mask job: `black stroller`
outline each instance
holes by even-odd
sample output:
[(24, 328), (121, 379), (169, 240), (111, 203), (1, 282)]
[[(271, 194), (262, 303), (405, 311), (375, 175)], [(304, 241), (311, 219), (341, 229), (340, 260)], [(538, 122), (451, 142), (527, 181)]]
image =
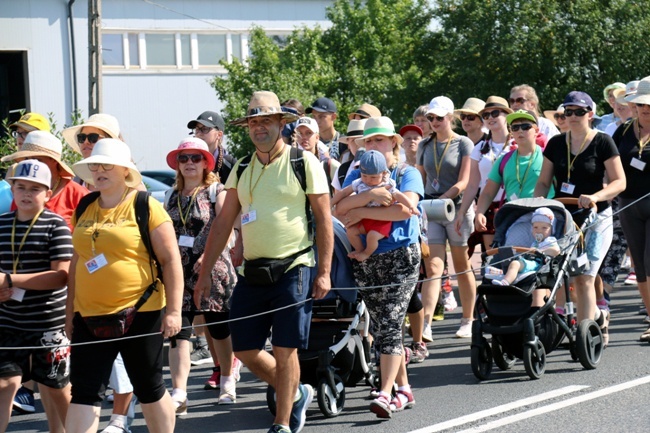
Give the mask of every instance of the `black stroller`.
[[(585, 369), (594, 369), (600, 361), (604, 347), (600, 326), (592, 320), (584, 320), (576, 327), (573, 305), (570, 301), (569, 286), (569, 276), (582, 274), (588, 262), (584, 252), (583, 233), (596, 216), (594, 210), (581, 210), (574, 216), (582, 221), (579, 229), (571, 214), (559, 200), (533, 199), (522, 199), (506, 203), (497, 213), (494, 221), (496, 229), (494, 244), (497, 248), (484, 253), (484, 259), (488, 259), (491, 266), (505, 270), (513, 256), (530, 253), (543, 264), (538, 271), (509, 286), (493, 285), (483, 271), (483, 283), (477, 288), (476, 319), (473, 323), (471, 353), (471, 364), (474, 375), (482, 381), (490, 377), (493, 362), (502, 370), (510, 370), (518, 358), (523, 360), (525, 369), (530, 378), (539, 379), (546, 369), (546, 355), (556, 349), (566, 336), (573, 360), (579, 360)], [(531, 214), (538, 207), (549, 207), (555, 215), (553, 234), (558, 240), (562, 252), (553, 259), (538, 252), (528, 252), (533, 240), (530, 228)], [(560, 316), (555, 310), (555, 299), (558, 290), (564, 290), (567, 299), (565, 316)], [(550, 293), (541, 307), (532, 307), (533, 291), (549, 289)], [(562, 199), (567, 204), (576, 204), (576, 199)], [(491, 334), (491, 345), (483, 334)]]
[[(357, 286), (352, 275), (351, 262), (347, 255), (352, 251), (343, 224), (333, 217), (335, 241), (331, 275), (332, 289), (325, 299), (314, 302), (312, 309), (312, 318), (308, 348), (298, 352), (301, 374), (300, 381), (314, 386), (320, 411), (327, 417), (334, 417), (340, 414), (345, 404), (345, 386), (356, 387), (362, 380), (368, 385), (372, 385), (375, 380), (370, 362), (369, 326), (370, 322), (369, 314), (364, 303), (357, 294), (356, 290), (348, 289)], [(275, 391), (270, 385), (267, 390), (267, 403), (270, 411), (275, 415)], [(336, 288), (348, 288), (337, 292)]]

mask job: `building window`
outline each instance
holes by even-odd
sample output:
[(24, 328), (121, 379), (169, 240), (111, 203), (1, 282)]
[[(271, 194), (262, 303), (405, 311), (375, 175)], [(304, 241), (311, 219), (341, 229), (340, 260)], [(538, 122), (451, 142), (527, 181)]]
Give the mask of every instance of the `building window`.
[(127, 44), (129, 53), (129, 64), (131, 67), (140, 65), (139, 54), (139, 37), (138, 33), (128, 33), (127, 39), (129, 44)]
[(182, 66), (191, 66), (191, 34), (180, 34), (180, 47), (181, 53), (180, 57)]
[(123, 38), (122, 34), (110, 34), (104, 33), (102, 36), (102, 64), (106, 66), (124, 66), (124, 58), (122, 38)]
[(175, 34), (145, 34), (147, 66), (176, 66), (175, 51)]
[(231, 36), (232, 44), (232, 58), (242, 59), (241, 35), (239, 34), (235, 34)]
[(226, 35), (222, 34), (216, 35), (208, 35), (201, 34), (197, 35), (198, 47), (198, 58), (200, 66), (209, 66), (218, 65), (221, 60), (226, 58)]

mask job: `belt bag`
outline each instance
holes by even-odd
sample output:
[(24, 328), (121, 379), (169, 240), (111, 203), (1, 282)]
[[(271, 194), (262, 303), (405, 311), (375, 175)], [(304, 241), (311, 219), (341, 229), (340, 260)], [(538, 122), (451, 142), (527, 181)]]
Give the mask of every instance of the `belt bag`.
[(281, 259), (277, 259), (261, 258), (253, 260), (246, 260), (244, 267), (244, 276), (249, 284), (259, 286), (267, 286), (277, 283), (282, 277), (289, 267), (295, 260), (295, 259), (309, 251), (312, 247), (310, 246), (288, 257)]

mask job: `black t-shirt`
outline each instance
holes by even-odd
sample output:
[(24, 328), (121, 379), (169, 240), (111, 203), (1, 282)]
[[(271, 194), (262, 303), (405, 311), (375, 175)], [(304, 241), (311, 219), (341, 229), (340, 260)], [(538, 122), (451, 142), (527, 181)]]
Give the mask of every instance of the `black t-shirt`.
[(630, 199), (636, 199), (650, 193), (650, 145), (645, 146), (640, 158), (646, 165), (642, 171), (632, 166), (631, 163), (633, 158), (639, 158), (639, 141), (635, 134), (636, 122), (630, 124), (626, 122), (618, 127), (613, 137), (621, 156), (621, 160), (626, 178), (626, 189), (619, 195), (623, 198)]
[(217, 168), (216, 164), (213, 171), (218, 174), (220, 179), (220, 183), (225, 184), (232, 169), (237, 161), (233, 156), (229, 154), (225, 154), (223, 158), (221, 167)]
[[(566, 133), (559, 134), (550, 139), (544, 151), (544, 156), (553, 163), (553, 172), (556, 182), (555, 192), (557, 197), (578, 197), (583, 194), (593, 194), (603, 189), (603, 184), (606, 172), (604, 162), (619, 154), (615, 144), (611, 137), (598, 131), (586, 148), (576, 157), (571, 153), (571, 160), (574, 160), (571, 172), (570, 180), (568, 179), (567, 138)], [(576, 185), (572, 194), (561, 192), (561, 185), (566, 182)], [(597, 202), (599, 213), (610, 206), (607, 201)]]

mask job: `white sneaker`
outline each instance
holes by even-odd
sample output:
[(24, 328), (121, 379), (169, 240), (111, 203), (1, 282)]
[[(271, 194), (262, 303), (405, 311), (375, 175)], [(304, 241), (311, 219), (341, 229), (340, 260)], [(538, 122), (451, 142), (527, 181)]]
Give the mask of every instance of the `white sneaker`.
[(455, 298), (453, 291), (449, 291), (451, 292), (444, 292), (443, 295), (443, 304), (445, 308), (445, 312), (446, 311), (450, 312), (454, 310), (458, 307), (458, 304)]
[(187, 393), (185, 393), (180, 390), (174, 389), (171, 394), (171, 397), (174, 404), (175, 412), (177, 416), (182, 415), (186, 415), (187, 413), (188, 404)]
[(461, 318), (461, 324), (458, 330), (455, 334), (457, 338), (471, 338), (472, 336), (472, 323), (473, 319)]
[(629, 256), (625, 255), (623, 260), (621, 266), (620, 265), (621, 270), (629, 270), (631, 267), (631, 260)]
[(425, 324), (423, 329), (423, 333), (422, 338), (423, 342), (433, 342), (431, 326), (427, 324)]
[(128, 427), (123, 425), (121, 422), (115, 420), (111, 420), (113, 421), (110, 421), (106, 428), (105, 428), (100, 432), (103, 433), (131, 433), (131, 432)]

